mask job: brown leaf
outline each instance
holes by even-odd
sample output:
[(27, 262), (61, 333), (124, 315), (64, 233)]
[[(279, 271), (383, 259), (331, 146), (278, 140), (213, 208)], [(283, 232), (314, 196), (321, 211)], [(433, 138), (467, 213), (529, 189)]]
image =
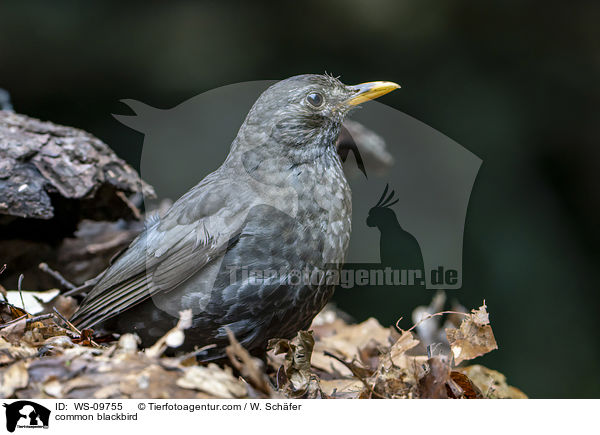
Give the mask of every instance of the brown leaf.
[(403, 331), (394, 344), (390, 347), (384, 350), (379, 359), (379, 364), (374, 374), (363, 382), (365, 386), (359, 397), (362, 398), (409, 398), (414, 397), (417, 382), (425, 373), (423, 368), (426, 364), (427, 356), (418, 356), (406, 355), (407, 351), (412, 349), (420, 343), (414, 338), (412, 332), (408, 331)]
[(263, 362), (257, 358), (252, 357), (249, 353), (237, 340), (232, 332), (228, 328), (227, 332), (231, 344), (226, 349), (226, 353), (233, 367), (237, 369), (245, 380), (257, 391), (266, 397), (271, 398), (279, 397), (274, 390), (266, 374)]
[(24, 316), (17, 321), (6, 326), (0, 330), (0, 336), (4, 337), (8, 341), (14, 344), (18, 344), (22, 339), (26, 329), (27, 323), (27, 318), (28, 317)]
[(451, 328), (446, 328), (446, 335), (457, 365), (466, 360), (470, 360), (487, 353), (498, 348), (489, 320), (488, 314), (486, 310), (486, 305), (484, 304), (477, 310), (472, 310), (472, 314), (466, 317), (462, 322), (459, 329)]
[(79, 338), (73, 339), (73, 343), (80, 344), (84, 346), (93, 346), (93, 336), (94, 332), (93, 329), (84, 329), (81, 331), (81, 335)]
[(382, 346), (374, 340), (370, 340), (365, 347), (359, 349), (359, 360), (363, 366), (369, 369), (372, 373), (377, 369), (382, 351)]
[(357, 398), (363, 389), (363, 383), (357, 379), (339, 379), (327, 380), (321, 379), (319, 382), (322, 392), (329, 397), (342, 399), (352, 399)]
[(341, 358), (337, 356), (326, 351), (325, 355), (335, 359), (341, 363), (349, 369), (354, 377), (364, 382), (366, 378), (370, 377), (373, 373), (373, 370), (370, 369), (357, 364), (354, 360), (350, 362), (345, 361)]
[(180, 387), (188, 389), (194, 389), (205, 392), (213, 396), (220, 398), (239, 398), (247, 396), (247, 389), (245, 384), (233, 376), (230, 367), (223, 369), (212, 363), (207, 366), (194, 366), (187, 368), (183, 376), (175, 382)]
[(418, 393), (420, 398), (448, 398), (446, 384), (450, 379), (450, 364), (446, 357), (439, 356), (433, 356), (427, 361), (428, 369), (424, 376), (418, 381)]
[(17, 308), (24, 306), (24, 310), (31, 315), (39, 314), (44, 312), (45, 305), (51, 303), (59, 294), (59, 289), (51, 289), (44, 291), (26, 291), (12, 290), (7, 292), (8, 302), (12, 304)]
[(280, 389), (288, 390), (289, 395), (295, 397), (300, 397), (305, 396), (308, 392), (318, 396), (320, 392), (317, 378), (313, 374), (311, 370), (311, 358), (315, 341), (311, 331), (299, 331), (293, 340), (277, 339), (270, 341), (268, 347), (274, 351), (275, 355), (285, 353), (285, 359), (283, 367), (286, 379), (284, 385), (279, 385)]
[(11, 304), (8, 304), (8, 306), (14, 319), (24, 316), (28, 316), (28, 313), (24, 310), (23, 309), (18, 307)]
[(60, 398), (62, 395), (62, 386), (61, 382), (56, 379), (52, 379), (42, 385), (42, 388), (43, 392), (49, 396)]
[(452, 398), (459, 399), (463, 398), (466, 399), (474, 399), (483, 398), (483, 395), (479, 389), (467, 376), (460, 372), (456, 371), (450, 371), (450, 378), (447, 383), (448, 396)]
[[(227, 354), (236, 372), (213, 365), (199, 366), (192, 353), (177, 357), (168, 357), (162, 354), (167, 345), (178, 346), (189, 322), (183, 317), (178, 327), (161, 339), (154, 355), (149, 349), (138, 351), (138, 340), (134, 335), (123, 333), (119, 341), (106, 346), (80, 346), (72, 340), (92, 343), (91, 331), (76, 332), (59, 326), (52, 317), (23, 315), (22, 320), (13, 316), (19, 312), (0, 301), (0, 319), (4, 324), (0, 335), (11, 335), (13, 343), (0, 336), (0, 391), (22, 398), (62, 397), (67, 398), (212, 398), (216, 397), (389, 398), (445, 397), (466, 398), (526, 397), (521, 391), (508, 385), (502, 374), (480, 366), (473, 366), (451, 370), (448, 359), (438, 355), (431, 357), (424, 355), (425, 349), (414, 331), (399, 331), (383, 328), (374, 318), (359, 324), (347, 325), (343, 316), (329, 310), (315, 322), (320, 334), (301, 332), (292, 340), (276, 340), (270, 343), (274, 349), (269, 353), (269, 366), (274, 369), (271, 381), (261, 360), (250, 355), (231, 334)], [(481, 352), (481, 342), (489, 335), (493, 338), (487, 312), (484, 306), (472, 312), (456, 329), (450, 328), (454, 353), (460, 347), (457, 359)], [(279, 392), (273, 388), (276, 382)]]
[(324, 352), (327, 351), (340, 357), (346, 361), (358, 360), (360, 357), (360, 350), (366, 347), (373, 347), (373, 342), (380, 346), (389, 346), (388, 339), (390, 335), (390, 331), (379, 324), (376, 319), (371, 318), (357, 325), (348, 325), (337, 330), (335, 334), (323, 337), (315, 343), (312, 360), (312, 365), (317, 368), (329, 374), (351, 376), (352, 374), (346, 366), (325, 356)]
[(401, 366), (400, 358), (409, 350), (415, 347), (419, 344), (419, 340), (416, 340), (413, 335), (411, 331), (403, 331), (400, 337), (392, 346), (390, 350), (390, 357), (392, 362), (397, 366)]
[(414, 384), (408, 375), (406, 370), (398, 367), (393, 366), (388, 369), (382, 367), (378, 372), (368, 380), (359, 398), (411, 398), (411, 391), (413, 390)]
[(11, 365), (2, 372), (0, 376), (1, 381), (0, 384), (0, 398), (8, 398), (12, 396), (16, 390), (26, 387), (28, 382), (29, 378), (25, 362), (22, 360)]
[(502, 373), (485, 367), (480, 365), (469, 366), (456, 369), (466, 375), (481, 392), (484, 398), (503, 398), (526, 399), (527, 395), (517, 388), (507, 384), (506, 378)]

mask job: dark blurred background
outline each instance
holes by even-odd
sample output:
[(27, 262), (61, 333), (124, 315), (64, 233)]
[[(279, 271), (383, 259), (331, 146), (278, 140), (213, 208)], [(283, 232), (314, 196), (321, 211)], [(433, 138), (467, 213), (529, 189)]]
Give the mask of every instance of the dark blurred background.
[[(453, 293), (466, 307), (477, 307), (485, 297), (500, 349), (479, 360), (507, 375), (509, 381), (533, 397), (600, 397), (600, 334), (597, 319), (600, 306), (598, 287), (600, 251), (599, 118), (600, 3), (591, 1), (565, 2), (435, 0), (303, 1), (291, 3), (165, 2), (29, 2), (5, 1), (0, 4), (0, 86), (10, 91), (16, 112), (86, 129), (104, 140), (124, 158), (138, 167), (143, 136), (117, 122), (110, 113), (128, 113), (119, 100), (130, 97), (166, 109), (211, 88), (242, 81), (283, 78), (300, 73), (330, 71), (349, 83), (378, 79), (398, 81), (404, 89), (385, 97), (385, 102), (442, 132), (484, 160), (470, 202), (465, 231), (463, 289)], [(340, 300), (341, 307), (360, 320), (373, 315), (388, 325), (401, 315), (409, 318), (411, 308), (400, 291), (382, 298)]]

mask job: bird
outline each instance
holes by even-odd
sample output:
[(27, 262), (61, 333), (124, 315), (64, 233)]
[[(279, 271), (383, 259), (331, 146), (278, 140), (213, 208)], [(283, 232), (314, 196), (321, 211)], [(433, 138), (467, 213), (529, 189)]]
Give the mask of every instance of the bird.
[(345, 118), (356, 106), (399, 88), (395, 82), (378, 81), (349, 86), (331, 75), (303, 74), (277, 82), (262, 93), (249, 111), (237, 134), (223, 163), (175, 202), (165, 214), (148, 218), (144, 230), (97, 279), (70, 320), (77, 328), (118, 333), (133, 332), (140, 336), (142, 347), (151, 344), (175, 326), (182, 310), (192, 310), (192, 323), (179, 350), (186, 351), (213, 346), (198, 353), (197, 358), (206, 361), (224, 358), (230, 331), (249, 352), (262, 352), (271, 338), (292, 338), (299, 330), (308, 328), (312, 320), (331, 298), (334, 288), (326, 272), (342, 268), (350, 237), (352, 205), (350, 189), (335, 145)]

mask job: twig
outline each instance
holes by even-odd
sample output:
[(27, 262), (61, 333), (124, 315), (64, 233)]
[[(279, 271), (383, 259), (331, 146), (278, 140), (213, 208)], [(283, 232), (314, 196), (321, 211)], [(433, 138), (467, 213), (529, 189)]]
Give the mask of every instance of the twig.
[[(7, 297), (6, 291), (2, 285), (0, 285), (0, 293), (6, 303), (9, 303)], [(0, 266), (0, 275), (6, 270), (7, 266), (6, 264), (2, 264), (4, 265)]]
[(26, 323), (29, 324), (52, 318), (54, 318), (54, 314), (52, 313), (46, 313), (48, 314), (44, 314), (32, 317), (32, 318), (27, 319)]
[(389, 398), (376, 392), (363, 376), (362, 374), (358, 372), (352, 363), (348, 363), (343, 359), (327, 351), (323, 351), (324, 355), (332, 358), (338, 361), (348, 368), (352, 372), (353, 376), (361, 381), (365, 387), (369, 390), (370, 394), (378, 397), (384, 399)]
[[(406, 331), (407, 332), (409, 332), (426, 320), (436, 316), (440, 316), (444, 314), (457, 314), (467, 316), (471, 315), (469, 313), (454, 311), (442, 311), (432, 314), (430, 314), (422, 318), (410, 328)], [(397, 329), (401, 332), (405, 332), (402, 328), (400, 328), (398, 324), (403, 318), (404, 317), (400, 317), (396, 323), (395, 325)]]
[[(55, 317), (54, 316), (53, 312), (48, 314), (44, 314), (36, 316), (29, 318), (26, 319), (26, 324), (29, 324)], [(28, 316), (24, 315), (20, 317), (0, 325), (0, 329), (16, 323), (22, 320)]]
[(3, 328), (12, 324), (14, 324), (18, 322), (27, 317), (27, 315), (24, 315), (17, 318), (7, 322), (1, 325), (0, 324), (0, 328)]
[(195, 357), (201, 353), (207, 350), (214, 348), (218, 347), (217, 346), (216, 344), (209, 344), (198, 349), (184, 354), (178, 357), (177, 360), (180, 362), (187, 360), (189, 358)]
[(120, 246), (131, 240), (129, 233), (118, 233), (111, 239), (105, 242), (101, 243), (95, 243), (91, 244), (86, 247), (86, 251), (92, 254), (97, 254)]
[[(83, 338), (83, 335), (81, 331), (77, 328), (59, 312), (56, 308), (57, 307), (53, 307), (54, 314), (60, 318), (68, 327), (71, 331), (79, 335), (80, 338)], [(97, 348), (101, 348), (103, 347), (90, 338), (90, 343), (93, 347)]]
[(56, 315), (68, 326), (71, 331), (76, 333), (81, 336), (81, 331), (78, 329), (61, 314), (56, 308), (57, 307), (53, 307), (53, 310)]
[(62, 295), (66, 297), (70, 296), (74, 296), (82, 293), (86, 290), (92, 287), (94, 285), (87, 282), (82, 285), (78, 287), (75, 287), (69, 290)]
[(49, 267), (47, 263), (40, 263), (38, 267), (42, 271), (48, 274), (58, 281), (62, 286), (67, 288), (68, 290), (72, 290), (76, 288), (76, 286), (64, 278), (59, 272), (54, 270)]
[(19, 275), (17, 289), (18, 289), (22, 304), (22, 309), (25, 310), (26, 310), (23, 298), (22, 291), (22, 282), (24, 278), (24, 275), (22, 274)]

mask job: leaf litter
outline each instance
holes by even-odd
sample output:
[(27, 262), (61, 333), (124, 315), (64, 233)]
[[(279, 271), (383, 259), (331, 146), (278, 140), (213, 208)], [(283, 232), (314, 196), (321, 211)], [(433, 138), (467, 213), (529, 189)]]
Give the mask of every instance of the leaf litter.
[(462, 362), (471, 360), (498, 348), (485, 304), (467, 314), (460, 306), (452, 311), (441, 312), (446, 296), (437, 294), (429, 307), (417, 307), (413, 313), (414, 326), (407, 331), (396, 327), (384, 328), (374, 317), (355, 325), (336, 309), (328, 306), (315, 319), (309, 331), (301, 331), (292, 339), (274, 339), (269, 342), (267, 355), (262, 359), (251, 355), (229, 331), (230, 344), (227, 349), (228, 361), (201, 363), (194, 358), (198, 352), (173, 356), (164, 355), (167, 349), (180, 347), (191, 322), (191, 312), (181, 312), (179, 324), (147, 349), (140, 349), (138, 336), (130, 334), (106, 338), (94, 336), (92, 330), (77, 331), (59, 311), (75, 309), (75, 299), (57, 295), (53, 298), (36, 299), (35, 315), (4, 299), (0, 301), (0, 398), (317, 398), (321, 399), (366, 398), (526, 398), (525, 393), (507, 384), (504, 374), (480, 365), (463, 366)]

